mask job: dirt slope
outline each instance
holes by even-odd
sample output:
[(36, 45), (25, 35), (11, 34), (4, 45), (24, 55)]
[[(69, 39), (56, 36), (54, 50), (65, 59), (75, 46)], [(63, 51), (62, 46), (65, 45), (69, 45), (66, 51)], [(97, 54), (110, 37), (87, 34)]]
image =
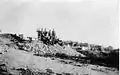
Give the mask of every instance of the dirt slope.
[[(23, 50), (20, 50), (13, 41), (12, 42), (10, 38), (2, 37), (4, 36), (0, 37), (0, 75), (118, 75), (118, 71), (116, 69), (100, 66), (88, 64), (84, 64), (70, 60), (57, 58), (55, 57), (45, 57), (41, 56), (43, 57), (33, 55), (33, 53), (31, 52), (27, 52)], [(59, 49), (57, 48), (56, 47), (56, 46), (52, 49)], [(68, 49), (64, 49), (65, 51), (66, 53)], [(26, 70), (28, 71), (26, 73), (25, 69)], [(24, 70), (24, 73), (21, 72), (23, 72)], [(37, 74), (38, 73), (40, 74)]]
[(35, 71), (35, 70), (39, 71), (40, 70), (45, 71), (47, 69), (51, 69), (55, 74), (58, 73), (62, 74), (63, 73), (70, 73), (75, 75), (79, 74), (78, 75), (82, 74), (81, 75), (87, 74), (90, 75), (117, 75), (116, 73), (109, 70), (103, 70), (107, 68), (103, 67), (102, 66), (100, 71), (99, 72), (99, 67), (93, 68), (96, 66), (89, 66), (91, 65), (87, 66), (82, 66), (84, 64), (78, 64), (81, 65), (81, 67), (70, 64), (61, 63), (60, 61), (56, 59), (54, 60), (51, 59), (53, 58), (48, 58), (35, 56), (34, 57), (32, 53), (30, 53), (23, 51), (12, 49), (10, 51), (2, 56), (1, 57), (0, 61), (1, 61), (0, 63), (5, 64), (7, 65), (8, 69), (8, 71), (12, 73), (13, 72), (15, 71), (11, 70), (14, 66), (15, 69), (23, 68), (27, 68), (26, 67), (30, 68)]

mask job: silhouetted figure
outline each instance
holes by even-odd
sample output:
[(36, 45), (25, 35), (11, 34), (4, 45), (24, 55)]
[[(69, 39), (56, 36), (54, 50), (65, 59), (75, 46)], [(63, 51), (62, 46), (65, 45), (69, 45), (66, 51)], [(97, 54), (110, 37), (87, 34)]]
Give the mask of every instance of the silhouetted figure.
[(51, 31), (50, 29), (48, 33), (48, 37), (50, 40), (52, 36)]
[(23, 34), (19, 34), (19, 36), (22, 40), (24, 36), (23, 35)]
[(45, 28), (43, 33), (46, 38), (48, 32), (46, 30), (46, 28)]
[(53, 28), (52, 32), (52, 36), (51, 40), (52, 38), (51, 44), (53, 45), (55, 42), (56, 36), (56, 34)]
[(32, 37), (27, 37), (29, 40), (29, 42), (32, 42)]
[(42, 30), (41, 32), (40, 29), (37, 29), (37, 32), (38, 40), (42, 40), (41, 39)]

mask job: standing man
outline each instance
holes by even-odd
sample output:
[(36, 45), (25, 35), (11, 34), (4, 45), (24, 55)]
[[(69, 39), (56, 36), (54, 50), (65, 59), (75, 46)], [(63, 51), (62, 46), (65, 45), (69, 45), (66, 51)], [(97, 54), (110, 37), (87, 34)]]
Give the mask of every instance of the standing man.
[(52, 46), (55, 42), (56, 38), (56, 34), (53, 28), (52, 33)]

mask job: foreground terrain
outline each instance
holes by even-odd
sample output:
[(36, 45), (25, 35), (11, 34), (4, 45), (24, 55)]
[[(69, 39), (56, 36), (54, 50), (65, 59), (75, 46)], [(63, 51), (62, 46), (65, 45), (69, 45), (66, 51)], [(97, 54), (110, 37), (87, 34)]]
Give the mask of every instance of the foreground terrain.
[[(83, 53), (85, 52), (77, 52), (77, 51), (66, 46), (63, 47), (56, 44), (57, 45), (51, 46), (48, 47), (48, 46), (39, 41), (35, 41), (35, 40), (31, 42), (30, 43), (24, 40), (23, 40), (16, 36), (14, 36), (11, 34), (0, 34), (0, 75), (118, 75), (118, 69), (115, 67), (107, 66), (99, 64), (94, 63), (93, 65), (92, 61), (93, 62), (88, 56)], [(101, 62), (104, 64), (106, 63)], [(85, 59), (86, 58), (88, 59)]]

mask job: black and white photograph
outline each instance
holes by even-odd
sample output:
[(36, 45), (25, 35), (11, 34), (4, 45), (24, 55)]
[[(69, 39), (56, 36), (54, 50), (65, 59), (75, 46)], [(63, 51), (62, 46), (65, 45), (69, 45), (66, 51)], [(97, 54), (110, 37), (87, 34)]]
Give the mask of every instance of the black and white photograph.
[(0, 0), (0, 75), (119, 75), (119, 47), (120, 49), (119, 42), (119, 0)]

